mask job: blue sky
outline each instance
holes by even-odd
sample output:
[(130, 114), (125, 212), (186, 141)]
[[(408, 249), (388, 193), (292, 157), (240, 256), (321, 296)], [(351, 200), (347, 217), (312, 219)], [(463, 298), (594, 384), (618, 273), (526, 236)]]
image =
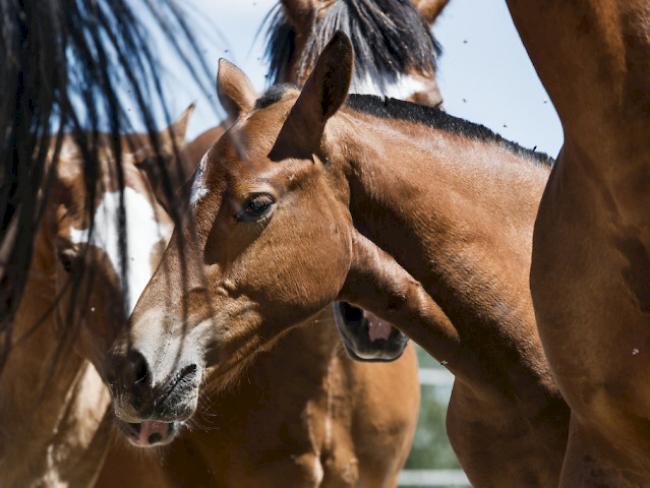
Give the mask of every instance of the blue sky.
[[(528, 147), (537, 147), (553, 156), (557, 155), (562, 142), (562, 132), (557, 116), (529, 60), (511, 20), (504, 0), (452, 0), (434, 27), (434, 33), (443, 46), (444, 53), (439, 62), (439, 78), (446, 109), (450, 113), (487, 126), (505, 137)], [(255, 34), (265, 15), (276, 0), (185, 0), (183, 4), (189, 8), (202, 50), (212, 70), (216, 73), (217, 59), (227, 57), (246, 72), (259, 90), (264, 89), (266, 68), (262, 58), (263, 32), (254, 44)], [(161, 61), (166, 68), (165, 81), (174, 114), (178, 114), (192, 101), (197, 101), (197, 110), (189, 128), (188, 137), (192, 137), (219, 122), (221, 113), (214, 92), (205, 97), (190, 81), (183, 68), (164, 57), (165, 48), (161, 47), (159, 53)]]

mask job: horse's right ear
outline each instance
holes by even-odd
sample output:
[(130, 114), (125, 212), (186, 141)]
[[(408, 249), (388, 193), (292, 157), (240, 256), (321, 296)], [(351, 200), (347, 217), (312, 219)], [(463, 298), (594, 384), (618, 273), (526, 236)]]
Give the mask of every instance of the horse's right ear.
[(289, 156), (305, 158), (318, 152), (327, 120), (334, 115), (346, 100), (352, 77), (353, 67), (353, 49), (349, 38), (343, 33), (339, 31), (333, 37), (320, 55), (312, 72), (290, 112), (279, 134), (275, 144), (269, 156), (273, 160), (279, 160)]
[(257, 94), (249, 78), (238, 67), (221, 57), (219, 64), (217, 78), (217, 91), (218, 97), (227, 114), (229, 119), (235, 120), (240, 114), (250, 112), (254, 107), (257, 98)]
[(449, 2), (449, 0), (411, 0), (418, 12), (431, 27)]

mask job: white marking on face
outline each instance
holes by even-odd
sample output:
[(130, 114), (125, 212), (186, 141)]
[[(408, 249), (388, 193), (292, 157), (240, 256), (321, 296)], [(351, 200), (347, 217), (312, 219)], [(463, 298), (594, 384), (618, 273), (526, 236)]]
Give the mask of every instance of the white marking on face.
[(145, 311), (132, 326), (130, 330), (132, 346), (144, 356), (150, 366), (152, 386), (165, 384), (173, 374), (181, 367), (188, 364), (197, 364), (201, 371), (204, 364), (204, 354), (206, 343), (213, 335), (209, 333), (215, 329), (214, 323), (211, 317), (201, 321), (185, 330), (182, 325), (185, 320), (181, 319), (175, 320), (164, 311), (157, 308), (150, 308)]
[(208, 158), (208, 151), (202, 158), (198, 167), (195, 173), (192, 184), (190, 196), (190, 201), (192, 206), (196, 205), (208, 192), (208, 189), (205, 182), (205, 174), (207, 166)]
[[(124, 206), (126, 221), (126, 254), (128, 261), (127, 271), (128, 293), (126, 297), (126, 311), (130, 315), (140, 295), (146, 286), (153, 272), (151, 260), (154, 247), (164, 238), (168, 236), (171, 229), (157, 220), (154, 209), (149, 199), (127, 186), (124, 190)], [(117, 191), (104, 193), (103, 197), (95, 212), (92, 244), (105, 252), (120, 280), (122, 275), (120, 264), (118, 215), (120, 195)], [(70, 232), (72, 243), (89, 243), (89, 229), (76, 229), (72, 228)]]
[(350, 93), (374, 95), (404, 100), (409, 98), (415, 93), (424, 91), (428, 91), (429, 88), (423, 80), (409, 75), (398, 74), (392, 80), (379, 77), (374, 77), (366, 73), (362, 79), (354, 78), (351, 86)]
[(312, 475), (314, 484), (316, 487), (320, 486), (324, 478), (324, 469), (321, 461), (319, 457), (315, 457), (314, 462), (313, 471)]

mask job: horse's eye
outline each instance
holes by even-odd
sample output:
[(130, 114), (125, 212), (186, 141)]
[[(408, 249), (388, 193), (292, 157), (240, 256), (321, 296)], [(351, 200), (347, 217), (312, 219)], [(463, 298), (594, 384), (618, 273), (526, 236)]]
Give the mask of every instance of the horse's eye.
[(275, 198), (271, 194), (262, 193), (250, 196), (243, 204), (239, 213), (238, 218), (241, 220), (256, 220), (268, 213), (275, 202)]

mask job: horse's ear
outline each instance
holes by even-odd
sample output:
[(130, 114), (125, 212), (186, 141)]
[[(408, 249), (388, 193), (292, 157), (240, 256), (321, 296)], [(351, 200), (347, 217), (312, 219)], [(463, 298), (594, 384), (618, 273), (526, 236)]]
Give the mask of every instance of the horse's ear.
[(240, 114), (250, 112), (254, 107), (255, 102), (257, 98), (257, 94), (250, 80), (243, 71), (222, 57), (219, 62), (217, 78), (217, 93), (220, 101), (230, 119), (235, 120)]
[(293, 28), (298, 31), (307, 31), (309, 28), (311, 19), (312, 19), (315, 9), (313, 0), (282, 0), (282, 6), (286, 16)]
[(279, 160), (289, 156), (287, 149), (296, 157), (307, 157), (318, 151), (327, 120), (334, 115), (346, 100), (353, 72), (353, 50), (349, 38), (343, 33), (339, 31), (333, 37), (320, 55), (312, 72), (290, 112), (282, 128), (270, 155), (271, 160)]
[[(131, 162), (147, 177), (156, 200), (168, 210), (175, 201), (169, 199), (170, 195), (164, 190), (164, 180), (168, 179), (174, 191), (181, 187), (189, 173), (182, 149), (186, 146), (186, 133), (190, 119), (195, 109), (195, 104), (191, 103), (176, 120), (158, 134), (160, 144), (156, 150), (148, 140), (143, 146), (136, 149), (130, 154)], [(166, 173), (165, 178), (162, 173)]]
[(131, 148), (131, 159), (136, 166), (142, 167), (146, 164), (151, 162), (152, 158), (159, 156), (166, 158), (171, 158), (175, 156), (175, 151), (185, 146), (186, 134), (190, 118), (195, 109), (195, 104), (192, 103), (185, 109), (179, 117), (166, 128), (161, 131), (158, 135), (159, 140), (158, 153), (147, 137), (138, 140)]
[(441, 13), (449, 2), (449, 0), (412, 0), (412, 2), (416, 8), (419, 13), (431, 27), (436, 20)]
[(191, 103), (181, 114), (162, 134), (163, 143), (172, 142), (178, 149), (185, 144), (187, 130), (190, 119), (195, 109), (195, 103)]

